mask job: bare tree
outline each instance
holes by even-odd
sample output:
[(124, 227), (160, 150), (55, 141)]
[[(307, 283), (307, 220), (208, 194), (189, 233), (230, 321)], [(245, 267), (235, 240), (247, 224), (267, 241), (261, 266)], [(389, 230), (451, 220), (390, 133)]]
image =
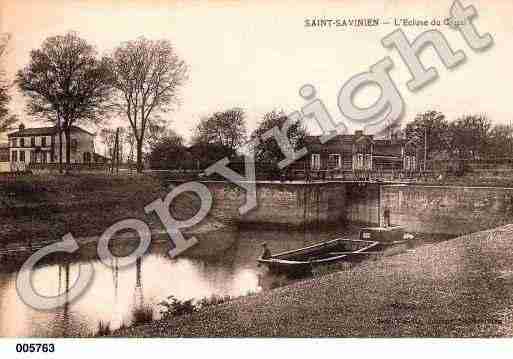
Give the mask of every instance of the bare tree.
[(115, 50), (112, 56), (112, 71), (114, 75), (114, 86), (119, 92), (115, 102), (119, 110), (125, 114), (135, 138), (137, 158), (137, 171), (142, 172), (143, 143), (147, 138), (147, 131), (153, 119), (160, 113), (169, 111), (173, 105), (178, 103), (178, 90), (187, 78), (187, 66), (176, 54), (169, 40), (160, 40), (154, 41), (141, 37), (135, 40), (124, 43)]
[(125, 138), (127, 135), (126, 128), (124, 127), (118, 127), (118, 140), (117, 157), (118, 161), (122, 164), (126, 158), (125, 153), (125, 145), (124, 147), (125, 142)]
[(99, 133), (100, 141), (104, 144), (106, 152), (106, 155), (111, 158), (112, 161), (114, 158), (114, 151), (115, 133), (116, 133), (115, 129), (110, 128), (106, 127), (103, 127), (100, 131)]
[[(9, 104), (11, 98), (9, 94), (10, 84), (6, 79), (4, 71), (0, 71), (0, 133), (2, 133), (10, 130), (12, 126), (17, 120), (16, 116), (9, 114), (8, 104)], [(6, 50), (7, 45), (10, 38), (10, 34), (3, 34), (2, 39), (0, 45), (0, 59), (2, 58)]]
[(135, 149), (135, 143), (136, 145), (135, 137), (132, 131), (131, 132), (131, 128), (126, 128), (125, 133), (126, 131), (125, 142), (128, 146), (127, 161), (129, 164), (131, 169), (134, 161)]
[(111, 93), (111, 79), (108, 58), (97, 59), (97, 51), (83, 39), (73, 32), (63, 35), (49, 37), (43, 43), (40, 49), (32, 50), (30, 54), (30, 61), (28, 65), (17, 73), (16, 81), (20, 89), (29, 99), (27, 106), (30, 114), (52, 122), (56, 125), (59, 133), (59, 161), (62, 171), (62, 132), (66, 138), (66, 162), (70, 163), (70, 132), (73, 125), (77, 123), (99, 123), (109, 109), (109, 100)]

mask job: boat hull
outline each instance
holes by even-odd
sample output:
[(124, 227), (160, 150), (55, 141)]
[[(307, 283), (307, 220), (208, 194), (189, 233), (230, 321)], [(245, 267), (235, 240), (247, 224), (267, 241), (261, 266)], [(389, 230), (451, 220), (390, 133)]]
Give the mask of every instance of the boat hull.
[(258, 262), (268, 267), (271, 272), (282, 274), (302, 274), (310, 272), (315, 266), (343, 261), (349, 261), (362, 258), (368, 252), (378, 247), (378, 241), (354, 240), (340, 238), (291, 251), (280, 253), (267, 258), (260, 258)]

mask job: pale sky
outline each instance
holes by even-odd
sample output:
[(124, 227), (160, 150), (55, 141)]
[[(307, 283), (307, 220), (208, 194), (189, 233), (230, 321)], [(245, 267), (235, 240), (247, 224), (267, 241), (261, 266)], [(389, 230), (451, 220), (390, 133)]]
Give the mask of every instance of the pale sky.
[[(442, 111), (451, 119), (466, 113), (486, 113), (495, 124), (512, 122), (513, 73), (509, 68), (513, 55), (513, 0), (463, 0), (461, 4), (476, 6), (479, 16), (474, 22), (480, 34), (489, 32), (494, 39), (495, 45), (483, 53), (473, 53), (460, 34), (446, 26), (437, 27), (446, 37), (454, 50), (464, 50), (467, 62), (448, 72), (430, 48), (423, 52), (422, 58), (427, 66), (433, 65), (438, 69), (439, 79), (416, 93), (411, 93), (405, 86), (411, 75), (396, 51), (383, 48), (381, 39), (397, 28), (392, 24), (372, 27), (309, 28), (304, 26), (305, 19), (375, 17), (392, 21), (396, 18), (443, 19), (448, 16), (452, 1), (415, 0), (275, 1), (202, 1), (128, 0), (0, 0), (0, 32), (10, 32), (13, 36), (3, 63), (9, 77), (28, 63), (30, 49), (39, 47), (46, 37), (73, 30), (96, 47), (101, 54), (108, 52), (123, 41), (134, 39), (141, 35), (153, 39), (165, 38), (171, 40), (177, 52), (189, 66), (189, 80), (181, 91), (182, 106), (177, 110), (167, 115), (174, 130), (188, 138), (200, 118), (213, 112), (237, 106), (246, 109), (248, 128), (253, 130), (264, 112), (278, 107), (290, 111), (299, 109), (306, 103), (298, 94), (299, 87), (307, 83), (313, 84), (335, 120), (338, 118), (337, 97), (340, 88), (350, 77), (364, 71), (387, 55), (392, 57), (395, 65), (391, 74), (406, 104), (404, 121), (412, 119), (417, 112), (433, 109)], [(28, 126), (36, 124), (24, 113), (24, 99), (15, 93), (11, 108)], [(357, 98), (360, 105), (372, 104), (380, 92), (370, 89)], [(402, 27), (410, 40), (431, 27)]]

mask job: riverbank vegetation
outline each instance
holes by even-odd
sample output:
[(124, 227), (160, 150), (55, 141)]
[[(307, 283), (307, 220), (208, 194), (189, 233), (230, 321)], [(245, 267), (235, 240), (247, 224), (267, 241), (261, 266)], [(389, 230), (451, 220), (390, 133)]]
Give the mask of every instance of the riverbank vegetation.
[[(208, 308), (220, 305), (241, 297), (253, 295), (253, 292), (249, 292), (244, 295), (236, 297), (228, 295), (223, 296), (213, 295), (209, 297), (205, 297), (199, 300), (190, 299), (186, 300), (181, 300), (171, 295), (159, 304), (161, 308), (159, 321), (165, 321), (204, 310)], [(98, 328), (96, 332), (93, 336), (108, 336), (118, 331), (122, 331), (130, 327), (134, 327), (154, 322), (156, 321), (152, 305), (144, 305), (135, 309), (132, 312), (132, 320), (129, 327), (124, 321), (118, 329), (112, 330), (110, 322), (100, 321), (98, 324)]]

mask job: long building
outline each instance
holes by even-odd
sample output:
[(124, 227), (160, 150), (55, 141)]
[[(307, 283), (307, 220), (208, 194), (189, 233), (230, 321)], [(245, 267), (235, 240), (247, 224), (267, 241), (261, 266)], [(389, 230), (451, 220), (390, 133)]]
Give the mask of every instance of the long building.
[(306, 146), (308, 150), (308, 155), (303, 161), (303, 165), (314, 171), (319, 170), (338, 170), (344, 172), (367, 171), (408, 171), (410, 172), (418, 170), (418, 150), (415, 144), (402, 139), (376, 139), (371, 135), (366, 135), (361, 131), (357, 131), (352, 135), (338, 135), (321, 145), (320, 136), (307, 136), (306, 141)]

